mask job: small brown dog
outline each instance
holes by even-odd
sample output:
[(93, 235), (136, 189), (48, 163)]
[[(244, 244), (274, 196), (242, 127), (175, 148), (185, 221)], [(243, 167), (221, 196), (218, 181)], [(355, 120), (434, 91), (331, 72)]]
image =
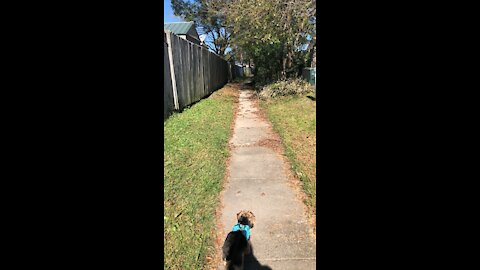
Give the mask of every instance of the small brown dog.
[(225, 261), (226, 269), (230, 270), (237, 269), (235, 270), (243, 269), (244, 261), (244, 257), (251, 252), (250, 235), (250, 229), (254, 227), (256, 220), (255, 215), (251, 211), (243, 210), (237, 213), (237, 224), (235, 224), (231, 232), (227, 236), (222, 249), (223, 253), (222, 259)]
[(245, 210), (241, 210), (241, 211), (237, 213), (237, 221), (242, 224), (247, 225), (251, 228), (253, 228), (256, 222), (256, 220), (255, 216), (251, 211)]

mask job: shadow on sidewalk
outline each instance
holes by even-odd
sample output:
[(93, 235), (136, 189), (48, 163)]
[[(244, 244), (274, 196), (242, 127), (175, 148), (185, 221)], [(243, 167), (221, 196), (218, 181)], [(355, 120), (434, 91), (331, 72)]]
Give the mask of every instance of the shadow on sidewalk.
[(252, 80), (253, 79), (245, 79), (240, 85), (240, 90), (254, 90), (254, 84)]
[(266, 265), (261, 265), (254, 255), (253, 245), (252, 247), (251, 245), (251, 253), (245, 256), (244, 267), (245, 270), (272, 270), (272, 268)]

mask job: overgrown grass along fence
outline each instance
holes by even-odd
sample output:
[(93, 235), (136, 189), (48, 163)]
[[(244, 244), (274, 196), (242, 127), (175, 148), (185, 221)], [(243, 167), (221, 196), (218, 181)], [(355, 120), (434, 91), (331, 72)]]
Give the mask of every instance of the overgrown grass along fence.
[(228, 82), (229, 75), (227, 62), (217, 55), (200, 46), (181, 38), (164, 29), (164, 37), (166, 42), (164, 42), (164, 79), (164, 97), (165, 101), (164, 120), (175, 110), (179, 111), (219, 89)]

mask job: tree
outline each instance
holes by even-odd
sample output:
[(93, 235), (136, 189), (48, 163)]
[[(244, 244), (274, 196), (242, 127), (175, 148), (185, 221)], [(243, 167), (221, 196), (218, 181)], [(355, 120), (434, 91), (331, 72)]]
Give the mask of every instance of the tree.
[(221, 56), (225, 56), (225, 52), (230, 44), (231, 35), (229, 30), (225, 24), (225, 8), (230, 1), (220, 0), (196, 0), (192, 1), (184, 0), (171, 0), (171, 5), (174, 12), (174, 15), (179, 16), (185, 20), (190, 21), (194, 21), (198, 28), (200, 34), (206, 34), (205, 43), (212, 51)]
[(311, 42), (315, 29), (315, 20), (316, 14), (315, 1), (309, 0), (233, 0), (228, 2), (225, 12), (226, 23), (232, 34), (231, 44), (240, 48), (253, 60), (256, 66), (256, 76), (264, 80), (284, 79), (298, 75), (300, 70), (308, 60), (308, 52), (304, 51), (305, 45)]

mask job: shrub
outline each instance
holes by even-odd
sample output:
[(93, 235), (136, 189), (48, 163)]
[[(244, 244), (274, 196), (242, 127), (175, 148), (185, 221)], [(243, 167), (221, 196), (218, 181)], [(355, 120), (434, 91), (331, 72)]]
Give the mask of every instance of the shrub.
[(259, 96), (263, 99), (274, 98), (282, 96), (293, 96), (306, 94), (311, 93), (315, 91), (314, 87), (307, 82), (303, 80), (299, 79), (290, 79), (285, 81), (278, 81), (274, 83), (264, 86), (260, 91)]

